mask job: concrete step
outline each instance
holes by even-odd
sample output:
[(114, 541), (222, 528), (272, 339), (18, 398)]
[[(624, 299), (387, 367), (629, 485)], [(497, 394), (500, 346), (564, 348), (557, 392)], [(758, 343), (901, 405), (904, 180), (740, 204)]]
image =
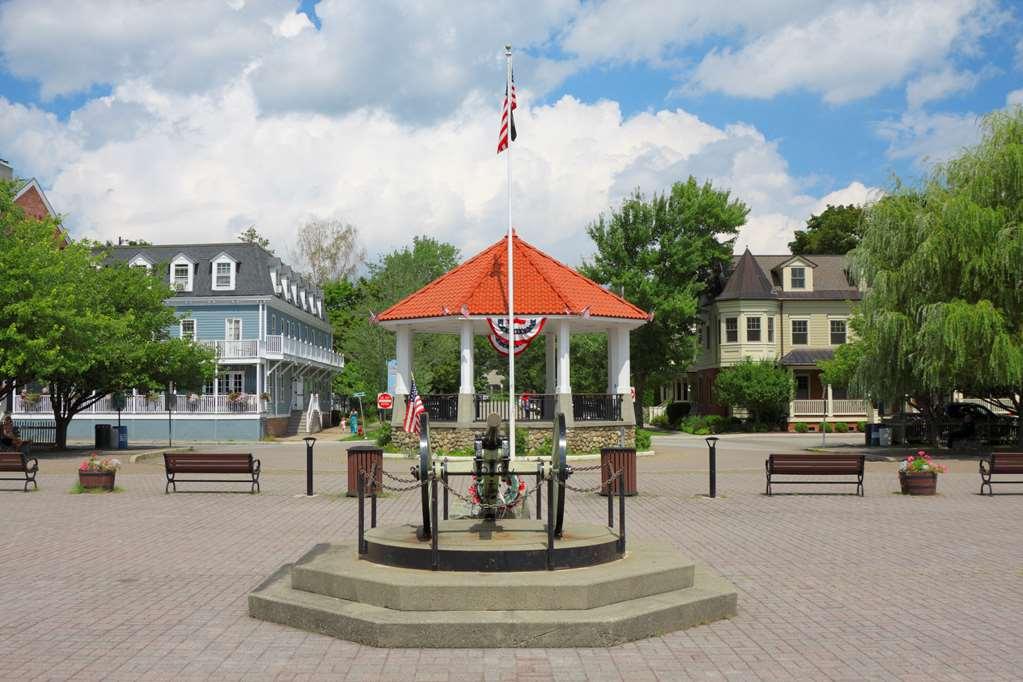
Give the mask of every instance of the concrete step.
[[(404, 611), (293, 589), (290, 580), (291, 565), (285, 565), (249, 595), (249, 612), (252, 617), (377, 647), (482, 648), (526, 647), (603, 647), (653, 636), (733, 616), (736, 612), (736, 592), (728, 582), (703, 570), (696, 570), (693, 586), (588, 609), (556, 610), (452, 610)], [(457, 576), (464, 579), (463, 592), (452, 605), (467, 603), (470, 592), (478, 591), (467, 573)]]
[(634, 544), (622, 559), (599, 565), (569, 570), (496, 572), (437, 572), (375, 564), (358, 557), (355, 544), (317, 545), (292, 567), (291, 588), (400, 611), (444, 611), (456, 604), (467, 610), (582, 610), (686, 588), (693, 585), (694, 564), (673, 550), (658, 545)]

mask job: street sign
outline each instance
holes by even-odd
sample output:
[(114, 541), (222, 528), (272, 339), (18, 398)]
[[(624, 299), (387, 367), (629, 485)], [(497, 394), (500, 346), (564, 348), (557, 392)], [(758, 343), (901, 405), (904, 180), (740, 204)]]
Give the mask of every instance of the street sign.
[(380, 393), (377, 397), (377, 407), (384, 410), (391, 409), (393, 405), (393, 398), (391, 394), (387, 393)]
[(355, 392), (357, 393), (353, 393), (351, 397), (357, 398), (361, 398), (366, 396), (366, 392)]

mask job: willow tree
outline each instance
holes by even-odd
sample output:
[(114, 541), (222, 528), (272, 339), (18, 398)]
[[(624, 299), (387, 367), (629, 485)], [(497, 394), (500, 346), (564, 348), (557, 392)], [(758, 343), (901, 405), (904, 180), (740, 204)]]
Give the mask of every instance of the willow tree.
[(898, 402), (907, 395), (928, 417), (935, 418), (954, 389), (986, 397), (1004, 397), (1012, 410), (1019, 414), (1023, 382), (1023, 134), (1023, 108), (991, 114), (984, 119), (982, 142), (937, 168), (919, 190), (898, 189), (867, 211), (862, 242), (853, 253), (854, 269), (868, 289), (860, 308), (863, 355), (855, 373), (854, 385), (874, 396)]

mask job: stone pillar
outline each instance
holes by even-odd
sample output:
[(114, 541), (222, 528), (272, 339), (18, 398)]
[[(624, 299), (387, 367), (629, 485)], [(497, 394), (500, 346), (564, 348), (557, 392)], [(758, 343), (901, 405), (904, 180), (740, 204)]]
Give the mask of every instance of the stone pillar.
[(409, 392), (411, 371), (413, 359), (412, 341), (413, 337), (411, 326), (399, 326), (396, 331), (396, 348), (397, 374), (395, 384), (395, 393), (392, 414), (392, 425), (403, 425), (405, 414), (405, 398)]
[(462, 320), (460, 328), (460, 387), (458, 399), (457, 423), (459, 427), (469, 427), (475, 418), (474, 351), (474, 340), (473, 323), (469, 320)]
[(557, 373), (556, 339), (554, 333), (548, 332), (545, 335), (545, 394), (553, 394), (556, 392), (557, 380)]

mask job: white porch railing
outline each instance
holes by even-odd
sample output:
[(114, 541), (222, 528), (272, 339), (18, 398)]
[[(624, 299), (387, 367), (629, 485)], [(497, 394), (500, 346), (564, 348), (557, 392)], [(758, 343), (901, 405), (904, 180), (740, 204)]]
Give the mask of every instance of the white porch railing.
[(300, 359), (309, 360), (337, 367), (344, 367), (343, 356), (330, 349), (321, 347), (301, 340), (279, 335), (267, 335), (265, 340), (199, 340), (198, 343), (213, 348), (219, 359), (257, 359), (261, 357), (282, 358), (289, 356)]
[(790, 402), (790, 418), (807, 417), (823, 418), (827, 416), (836, 417), (865, 417), (870, 414), (869, 407), (866, 401), (862, 399), (833, 399), (830, 402), (826, 399), (798, 399)]
[[(186, 414), (254, 414), (260, 412), (260, 402), (257, 395), (243, 394), (233, 401), (226, 395), (177, 394), (174, 412)], [(154, 394), (150, 396), (140, 395), (130, 395), (125, 397), (125, 406), (121, 414), (147, 414), (166, 413), (166, 402), (164, 394)], [(19, 395), (14, 398), (13, 414), (53, 414), (49, 395), (40, 396), (37, 401), (29, 403)], [(111, 396), (105, 396), (80, 414), (109, 414), (116, 413)]]

